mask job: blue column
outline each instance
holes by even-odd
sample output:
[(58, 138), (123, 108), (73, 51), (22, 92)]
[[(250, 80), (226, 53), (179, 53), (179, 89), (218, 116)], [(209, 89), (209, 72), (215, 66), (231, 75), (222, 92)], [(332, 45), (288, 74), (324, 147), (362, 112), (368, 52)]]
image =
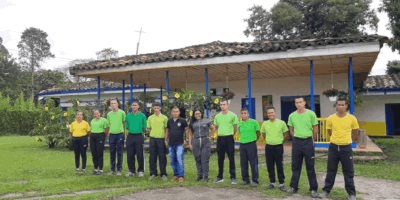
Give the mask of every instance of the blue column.
[[(143, 102), (143, 110), (144, 108), (143, 112), (144, 111), (143, 113), (146, 117), (146, 105), (147, 107), (146, 102)], [(144, 84), (144, 94), (146, 97), (146, 84)]]
[(251, 88), (251, 67), (252, 66), (248, 65), (248, 100), (249, 108), (248, 106), (249, 110), (249, 117), (253, 119), (254, 119), (254, 117), (252, 111), (252, 97), (251, 93), (252, 95)]
[(100, 94), (101, 90), (100, 85), (100, 76), (98, 76), (98, 84), (97, 97), (99, 101), (100, 99)]
[[(160, 86), (160, 99), (161, 109), (163, 106), (163, 95), (162, 86)], [(162, 113), (162, 108), (161, 111)]]
[(315, 111), (314, 106), (314, 80), (313, 65), (313, 60), (311, 60), (310, 63), (310, 88), (311, 104), (311, 110), (314, 111)]
[(131, 74), (130, 77), (130, 112), (132, 112), (132, 108), (131, 107), (133, 100), (133, 74)]
[(122, 91), (122, 109), (125, 113), (125, 80), (123, 80)]
[[(208, 80), (208, 70), (209, 69), (205, 68), (205, 86), (206, 86), (205, 90), (206, 100), (208, 100), (208, 93), (209, 89)], [(209, 119), (209, 111), (208, 106), (207, 104), (206, 113), (207, 119)]]
[(353, 61), (351, 56), (349, 59), (349, 84), (350, 100), (350, 114), (354, 115), (354, 99), (353, 82), (353, 63), (352, 65)]
[(168, 96), (169, 99), (170, 88), (169, 90), (169, 71), (166, 71), (166, 88)]

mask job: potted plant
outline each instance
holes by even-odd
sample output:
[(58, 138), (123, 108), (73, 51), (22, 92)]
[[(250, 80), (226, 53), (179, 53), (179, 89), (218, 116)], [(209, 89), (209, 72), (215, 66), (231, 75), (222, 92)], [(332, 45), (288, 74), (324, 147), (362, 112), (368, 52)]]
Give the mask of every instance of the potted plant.
[(224, 99), (227, 99), (229, 104), (231, 103), (231, 101), (235, 95), (233, 92), (227, 90), (223, 92), (221, 97)]
[(322, 92), (321, 94), (327, 97), (328, 97), (331, 102), (336, 102), (338, 94), (339, 94), (339, 92), (337, 88), (334, 87), (323, 91)]

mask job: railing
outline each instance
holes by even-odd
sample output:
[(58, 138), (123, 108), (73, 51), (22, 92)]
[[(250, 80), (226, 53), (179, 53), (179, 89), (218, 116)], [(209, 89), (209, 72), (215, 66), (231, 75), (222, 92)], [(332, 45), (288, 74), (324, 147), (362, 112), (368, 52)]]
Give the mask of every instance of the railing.
[(328, 145), (330, 141), (330, 137), (329, 134), (327, 130), (327, 118), (318, 118), (318, 124), (319, 132), (316, 139), (315, 138), (315, 143), (324, 144), (328, 143)]

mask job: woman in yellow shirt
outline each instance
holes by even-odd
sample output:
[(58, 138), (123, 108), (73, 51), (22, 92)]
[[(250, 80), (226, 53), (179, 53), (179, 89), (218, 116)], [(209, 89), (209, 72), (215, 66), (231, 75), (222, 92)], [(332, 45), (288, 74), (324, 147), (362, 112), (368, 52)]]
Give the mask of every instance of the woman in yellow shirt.
[[(85, 174), (86, 170), (87, 157), (86, 153), (88, 145), (88, 135), (90, 135), (90, 128), (89, 124), (85, 121), (83, 119), (83, 112), (81, 111), (77, 111), (76, 116), (77, 120), (72, 123), (70, 127), (70, 133), (73, 138), (72, 139), (72, 143), (75, 155), (75, 159), (76, 171), (74, 172), (78, 173), (80, 172)], [(82, 169), (81, 172), (79, 168), (80, 164), (80, 157), (82, 157)]]

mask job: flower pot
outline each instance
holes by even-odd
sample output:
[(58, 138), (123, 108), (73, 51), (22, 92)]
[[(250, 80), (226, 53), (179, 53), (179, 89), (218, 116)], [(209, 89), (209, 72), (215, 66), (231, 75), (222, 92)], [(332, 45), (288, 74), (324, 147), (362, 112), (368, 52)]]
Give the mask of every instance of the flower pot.
[(334, 97), (329, 97), (329, 100), (332, 102), (336, 102), (337, 100), (337, 96), (332, 96)]
[(152, 103), (146, 103), (147, 107), (151, 107), (152, 105)]

